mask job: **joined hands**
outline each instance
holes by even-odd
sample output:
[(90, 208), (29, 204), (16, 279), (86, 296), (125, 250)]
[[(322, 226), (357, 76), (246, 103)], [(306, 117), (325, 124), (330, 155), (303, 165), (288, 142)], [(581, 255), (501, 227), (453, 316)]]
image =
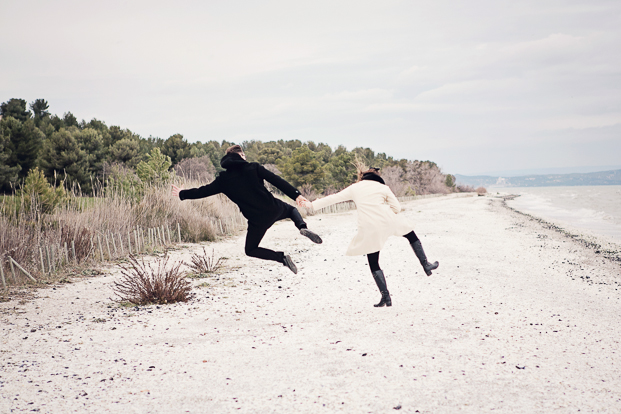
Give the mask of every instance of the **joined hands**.
[(296, 198), (297, 205), (300, 207), (304, 207), (308, 209), (312, 209), (312, 204), (308, 199), (301, 195)]

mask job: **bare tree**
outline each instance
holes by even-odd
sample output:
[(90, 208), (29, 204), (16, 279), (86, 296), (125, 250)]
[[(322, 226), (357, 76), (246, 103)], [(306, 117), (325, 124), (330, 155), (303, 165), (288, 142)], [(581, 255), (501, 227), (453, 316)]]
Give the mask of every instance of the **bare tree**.
[(408, 182), (404, 179), (404, 174), (402, 168), (399, 166), (393, 166), (382, 169), (381, 175), (385, 182), (390, 188), (395, 195), (395, 196), (400, 197), (405, 196), (410, 190), (410, 186)]
[(216, 171), (209, 156), (203, 156), (196, 158), (186, 158), (179, 162), (174, 168), (177, 175), (189, 180), (194, 180), (207, 183), (213, 181)]

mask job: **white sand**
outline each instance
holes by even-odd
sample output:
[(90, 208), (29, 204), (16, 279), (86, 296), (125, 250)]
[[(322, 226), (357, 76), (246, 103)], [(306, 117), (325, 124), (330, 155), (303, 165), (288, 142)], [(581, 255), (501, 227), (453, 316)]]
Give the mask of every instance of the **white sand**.
[[(579, 244), (499, 206), (499, 200), (486, 197), (449, 197), (409, 202), (404, 206), (430, 258), (442, 264), (432, 277), (425, 276), (405, 239), (391, 238), (380, 258), (393, 299), (393, 307), (376, 309), (372, 305), (380, 298), (364, 257), (342, 256), (355, 231), (355, 213), (310, 217), (310, 227), (322, 235), (325, 243), (317, 246), (299, 235), (291, 222), (280, 222), (268, 233), (263, 245), (289, 251), (301, 270), (296, 276), (282, 266), (244, 257), (242, 236), (211, 244), (217, 255), (229, 257), (229, 269), (212, 288), (195, 288), (196, 300), (183, 304), (135, 309), (120, 308), (111, 302), (111, 282), (117, 275), (91, 277), (37, 292), (40, 297), (21, 306), (15, 301), (0, 304), (2, 336), (0, 343), (0, 412), (214, 413), (240, 412), (259, 413), (384, 412), (433, 413), (480, 413), (621, 412), (621, 337), (620, 267)], [(174, 254), (187, 259), (199, 246)]]

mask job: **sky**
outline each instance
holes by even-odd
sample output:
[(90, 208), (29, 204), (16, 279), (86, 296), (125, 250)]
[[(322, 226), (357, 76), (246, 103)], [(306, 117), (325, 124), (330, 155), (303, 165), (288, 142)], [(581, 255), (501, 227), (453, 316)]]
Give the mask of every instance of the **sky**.
[(445, 172), (472, 175), (496, 172), (611, 167), (621, 168), (621, 2), (617, 0), (562, 1), (535, 0), (405, 1), (185, 1), (1, 1), (0, 13), (0, 103), (12, 98), (47, 100), (54, 115), (70, 111), (79, 119), (96, 118), (146, 136), (168, 137), (179, 132), (190, 142), (296, 139), (352, 148), (365, 146), (393, 157), (435, 161)]

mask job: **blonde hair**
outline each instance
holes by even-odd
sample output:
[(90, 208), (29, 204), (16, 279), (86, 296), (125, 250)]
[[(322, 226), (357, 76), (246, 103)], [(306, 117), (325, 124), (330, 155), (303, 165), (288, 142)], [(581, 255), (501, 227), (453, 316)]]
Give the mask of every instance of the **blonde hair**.
[(379, 176), (380, 176), (379, 171), (378, 169), (374, 168), (369, 168), (364, 161), (363, 161), (356, 155), (355, 159), (352, 163), (355, 167), (357, 171), (357, 182), (361, 181), (364, 174), (369, 173), (373, 173)]

